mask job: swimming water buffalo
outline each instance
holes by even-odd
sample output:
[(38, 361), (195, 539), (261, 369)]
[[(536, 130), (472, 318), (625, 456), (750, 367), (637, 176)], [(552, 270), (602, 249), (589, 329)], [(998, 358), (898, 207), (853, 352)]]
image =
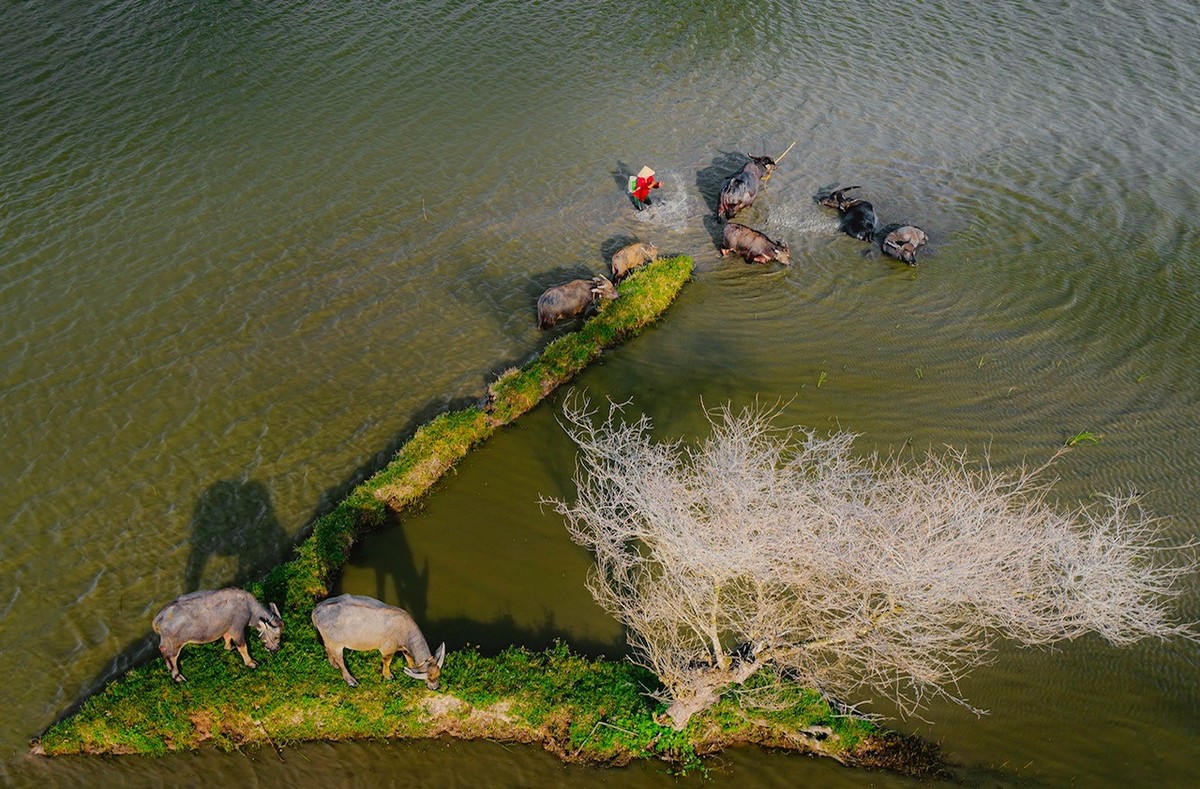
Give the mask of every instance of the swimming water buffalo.
[(657, 258), (657, 249), (652, 243), (640, 242), (626, 246), (614, 254), (611, 261), (612, 281), (617, 284), (626, 277), (631, 270)]
[(278, 650), (281, 638), (282, 622), (279, 611), (273, 602), (268, 610), (248, 591), (233, 587), (216, 590), (202, 590), (180, 596), (163, 608), (153, 619), (153, 630), (160, 635), (160, 650), (175, 682), (187, 681), (178, 668), (178, 657), (183, 645), (209, 643), (224, 637), (226, 651), (236, 646), (246, 666), (255, 669), (258, 663), (251, 658), (246, 644), (245, 631), (248, 625), (253, 625), (258, 631), (265, 647), (270, 651)]
[(790, 252), (787, 243), (772, 240), (764, 234), (747, 226), (730, 222), (723, 227), (723, 245), (720, 251), (722, 256), (732, 252), (741, 256), (748, 262), (765, 263), (775, 260), (786, 265), (790, 264)]
[(619, 296), (616, 286), (602, 275), (588, 279), (579, 279), (547, 289), (537, 300), (538, 323), (539, 329), (548, 329), (560, 320), (580, 314), (599, 298), (614, 300)]
[(769, 156), (750, 157), (750, 161), (739, 171), (725, 180), (719, 194), (717, 213), (719, 217), (726, 219), (732, 218), (737, 212), (752, 205), (755, 199), (761, 184), (767, 181), (776, 168), (776, 161)]
[(928, 235), (921, 228), (911, 225), (897, 224), (888, 225), (878, 232), (878, 236), (881, 250), (884, 254), (902, 261), (910, 266), (917, 266), (916, 255), (917, 248), (928, 242)]
[(824, 206), (834, 208), (839, 212), (839, 229), (854, 238), (864, 241), (872, 241), (879, 227), (879, 223), (871, 202), (858, 198), (848, 198), (845, 193), (852, 189), (859, 189), (861, 186), (850, 186), (837, 190), (826, 196), (817, 197), (817, 202)]
[(436, 652), (431, 654), (425, 638), (411, 616), (403, 610), (370, 597), (344, 594), (318, 603), (312, 613), (312, 622), (321, 635), (328, 661), (340, 670), (345, 681), (352, 687), (358, 684), (345, 665), (343, 649), (362, 651), (377, 650), (382, 654), (382, 676), (388, 680), (394, 679), (389, 665), (397, 651), (401, 652), (407, 664), (404, 671), (408, 676), (425, 681), (428, 690), (438, 690), (441, 669), (445, 656), (445, 643), (441, 644)]

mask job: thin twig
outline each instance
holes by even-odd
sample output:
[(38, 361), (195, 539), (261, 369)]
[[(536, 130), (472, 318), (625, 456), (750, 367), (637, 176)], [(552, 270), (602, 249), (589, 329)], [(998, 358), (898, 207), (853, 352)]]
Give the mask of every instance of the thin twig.
[(260, 728), (275, 751), (280, 761), (286, 763), (286, 762), (280, 749), (273, 740), (261, 721), (256, 720), (255, 723)]
[(784, 153), (775, 159), (775, 163), (778, 164), (790, 151), (796, 143), (794, 140), (787, 148)]
[(573, 755), (577, 756), (594, 734), (597, 728), (601, 726), (606, 726), (633, 736), (637, 736), (636, 732), (611, 724), (605, 721), (597, 721), (588, 735), (576, 750)]

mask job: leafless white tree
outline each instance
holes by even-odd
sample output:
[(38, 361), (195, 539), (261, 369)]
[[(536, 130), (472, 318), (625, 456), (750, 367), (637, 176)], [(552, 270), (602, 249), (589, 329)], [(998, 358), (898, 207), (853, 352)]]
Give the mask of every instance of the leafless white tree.
[(988, 660), (998, 639), (1042, 646), (1094, 632), (1120, 646), (1148, 636), (1199, 638), (1194, 625), (1173, 623), (1169, 606), (1180, 576), (1195, 572), (1194, 545), (1165, 546), (1158, 523), (1141, 510), (1136, 496), (1114, 496), (1064, 512), (1048, 500), (1047, 466), (1004, 473), (967, 460), (963, 452), (929, 453), (922, 459), (852, 455), (853, 433), (837, 432), (825, 437), (804, 429), (778, 429), (778, 409), (755, 407), (735, 413), (727, 406), (712, 413), (710, 438), (696, 445), (651, 441), (649, 417), (624, 422), (620, 405), (611, 405), (603, 419), (584, 397), (574, 397), (564, 405), (565, 429), (579, 447), (576, 502), (553, 501), (576, 541), (596, 554), (588, 586), (598, 601), (625, 625), (637, 659), (664, 683), (667, 714), (676, 728), (760, 671), (770, 672), (775, 682), (799, 682), (843, 702), (869, 691), (893, 699), (905, 713), (921, 708), (932, 694), (964, 704), (956, 685), (969, 669)]

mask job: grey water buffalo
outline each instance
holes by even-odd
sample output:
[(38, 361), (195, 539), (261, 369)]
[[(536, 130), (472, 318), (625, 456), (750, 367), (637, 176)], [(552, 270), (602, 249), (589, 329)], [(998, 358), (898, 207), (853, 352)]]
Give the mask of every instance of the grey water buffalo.
[(765, 263), (775, 260), (786, 265), (790, 264), (790, 252), (787, 243), (773, 240), (761, 232), (737, 223), (727, 223), (723, 229), (723, 245), (720, 251), (723, 257), (731, 252), (743, 257), (748, 262)]
[(537, 300), (538, 325), (539, 329), (549, 329), (561, 319), (578, 315), (600, 298), (614, 300), (619, 296), (616, 286), (602, 275), (588, 279), (579, 279), (547, 289)]
[(817, 202), (824, 206), (834, 208), (839, 212), (839, 228), (848, 235), (861, 241), (872, 241), (879, 229), (879, 222), (871, 203), (863, 199), (847, 197), (845, 193), (852, 189), (859, 189), (861, 186), (850, 186), (836, 190), (828, 195), (816, 197)]
[(657, 258), (657, 250), (654, 244), (646, 242), (640, 242), (626, 246), (614, 254), (611, 261), (612, 281), (617, 284), (626, 277), (631, 270)]
[(321, 601), (312, 611), (312, 621), (321, 636), (327, 657), (332, 665), (340, 670), (345, 681), (352, 687), (358, 684), (345, 665), (343, 650), (378, 650), (382, 656), (382, 676), (388, 680), (393, 679), (390, 667), (394, 655), (401, 651), (406, 661), (405, 675), (425, 681), (427, 688), (435, 691), (439, 686), (440, 672), (445, 656), (445, 643), (441, 644), (432, 655), (425, 638), (413, 619), (406, 611), (366, 596), (344, 594)]
[(916, 256), (917, 249), (928, 242), (928, 235), (920, 228), (912, 225), (890, 224), (878, 232), (878, 237), (881, 251), (889, 256), (902, 261), (911, 267), (917, 265)]
[(761, 184), (767, 181), (776, 168), (775, 160), (767, 156), (749, 156), (750, 161), (739, 171), (725, 180), (719, 193), (717, 213), (719, 217), (726, 219), (732, 218), (738, 211), (749, 207), (753, 204)]
[(177, 682), (187, 681), (178, 667), (178, 657), (183, 645), (209, 643), (224, 637), (226, 651), (236, 646), (246, 666), (255, 669), (258, 663), (251, 658), (246, 644), (245, 631), (248, 625), (257, 629), (265, 647), (272, 652), (278, 650), (281, 638), (282, 622), (277, 606), (273, 602), (268, 610), (251, 594), (243, 589), (230, 587), (216, 590), (202, 590), (182, 595), (164, 607), (153, 619), (152, 628), (160, 637), (160, 651), (170, 670), (173, 679)]

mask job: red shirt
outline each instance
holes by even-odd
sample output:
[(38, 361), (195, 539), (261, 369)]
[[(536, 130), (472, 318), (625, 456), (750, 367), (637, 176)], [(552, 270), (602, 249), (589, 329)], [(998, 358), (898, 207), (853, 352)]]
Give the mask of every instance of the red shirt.
[(635, 188), (632, 195), (640, 201), (647, 202), (649, 195), (649, 189), (661, 187), (661, 183), (656, 181), (653, 176), (643, 178), (640, 177), (636, 178)]

